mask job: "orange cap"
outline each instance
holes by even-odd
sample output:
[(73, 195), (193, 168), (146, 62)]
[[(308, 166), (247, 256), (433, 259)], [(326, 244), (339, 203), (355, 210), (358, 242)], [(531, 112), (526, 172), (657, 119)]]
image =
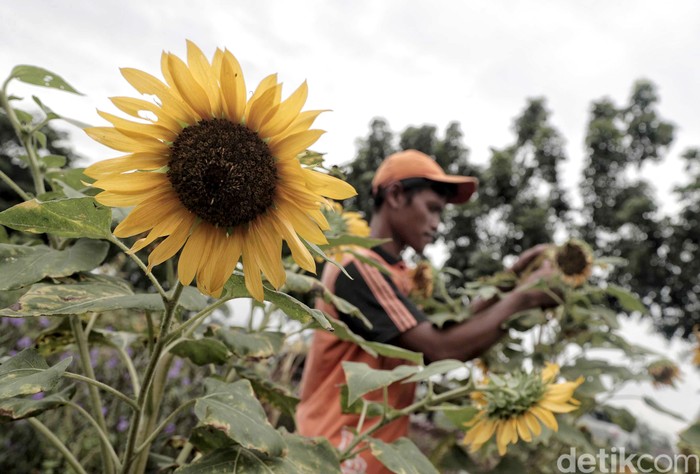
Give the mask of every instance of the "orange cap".
[(385, 158), (377, 170), (372, 181), (372, 194), (375, 195), (380, 187), (385, 187), (401, 180), (412, 178), (423, 178), (433, 181), (457, 185), (457, 193), (446, 201), (452, 203), (465, 203), (478, 188), (478, 179), (470, 176), (458, 176), (446, 174), (437, 162), (427, 155), (419, 151), (411, 149), (395, 153)]

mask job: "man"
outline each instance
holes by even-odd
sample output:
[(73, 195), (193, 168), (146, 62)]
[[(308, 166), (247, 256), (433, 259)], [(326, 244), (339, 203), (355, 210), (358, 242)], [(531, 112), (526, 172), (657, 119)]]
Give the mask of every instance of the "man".
[[(378, 169), (372, 182), (374, 211), (370, 224), (372, 238), (391, 239), (384, 244), (371, 250), (362, 250), (364, 256), (386, 267), (391, 275), (383, 274), (374, 266), (348, 254), (340, 262), (352, 279), (347, 278), (335, 265), (325, 265), (321, 280), (334, 293), (359, 308), (372, 324), (370, 329), (357, 319), (339, 312), (331, 305), (321, 301), (316, 306), (333, 317), (341, 319), (357, 334), (368, 340), (392, 344), (424, 354), (425, 359), (430, 362), (445, 359), (469, 360), (477, 356), (497, 342), (503, 334), (502, 324), (512, 315), (526, 309), (554, 305), (553, 300), (544, 292), (527, 289), (528, 283), (551, 277), (552, 269), (547, 264), (530, 275), (527, 282), (499, 299), (475, 302), (470, 309), (474, 316), (463, 322), (444, 328), (434, 327), (423, 312), (408, 299), (411, 283), (408, 268), (401, 259), (401, 252), (408, 246), (419, 254), (435, 239), (441, 219), (441, 215), (446, 203), (465, 203), (477, 189), (477, 180), (472, 177), (447, 175), (432, 158), (415, 150), (406, 150), (387, 157)], [(340, 413), (340, 386), (345, 383), (342, 361), (365, 362), (373, 369), (390, 370), (406, 361), (382, 357), (372, 357), (355, 344), (340, 340), (331, 333), (317, 330), (307, 358), (301, 388), (301, 402), (298, 407), (297, 420), (299, 432), (306, 436), (325, 436), (342, 451), (354, 437), (347, 427), (357, 427), (360, 416)], [(389, 472), (366, 450), (359, 456), (344, 463), (342, 472), (367, 474)], [(415, 384), (395, 383), (388, 388), (388, 402), (398, 410), (413, 403)], [(404, 417), (385, 426), (372, 435), (386, 442), (391, 442), (407, 434), (409, 419)], [(517, 272), (523, 269), (544, 247), (538, 247), (524, 253), (511, 269)], [(365, 396), (369, 400), (382, 402), (384, 394), (380, 389)], [(373, 425), (372, 419), (363, 424), (363, 430)]]

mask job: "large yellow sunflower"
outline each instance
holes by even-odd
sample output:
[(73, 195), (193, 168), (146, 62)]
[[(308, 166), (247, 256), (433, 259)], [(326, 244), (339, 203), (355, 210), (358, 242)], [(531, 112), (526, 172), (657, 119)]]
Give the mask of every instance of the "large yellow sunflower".
[(263, 79), (249, 99), (240, 64), (230, 51), (217, 49), (211, 63), (194, 43), (187, 41), (187, 64), (175, 55), (164, 52), (160, 61), (164, 82), (145, 72), (127, 68), (121, 70), (124, 77), (139, 93), (157, 97), (156, 103), (134, 98), (116, 97), (111, 99), (117, 108), (140, 121), (127, 120), (104, 112), (97, 112), (114, 126), (87, 128), (88, 136), (127, 155), (93, 164), (84, 172), (96, 180), (92, 185), (103, 190), (96, 198), (98, 202), (110, 206), (136, 206), (114, 231), (119, 238), (149, 232), (134, 244), (131, 251), (137, 251), (165, 236), (149, 255), (149, 269), (165, 261), (181, 251), (178, 262), (178, 278), (186, 286), (196, 278), (198, 289), (207, 294), (218, 297), (238, 261), (242, 259), (246, 287), (257, 300), (263, 299), (262, 273), (276, 289), (286, 281), (281, 258), (282, 240), (286, 241), (296, 262), (307, 271), (315, 271), (314, 259), (301, 239), (316, 244), (327, 243), (323, 231), (329, 226), (319, 207), (327, 198), (344, 199), (356, 194), (354, 188), (345, 182), (302, 166), (297, 157), (320, 137), (323, 131), (309, 128), (322, 110), (301, 111), (307, 97), (306, 81), (285, 100), (281, 100), (282, 85), (274, 74)]
[(503, 381), (497, 383), (489, 379), (482, 391), (472, 392), (472, 399), (480, 411), (466, 426), (471, 427), (464, 437), (464, 443), (470, 446), (470, 451), (474, 452), (481, 448), (495, 433), (498, 450), (500, 455), (506, 454), (508, 444), (515, 444), (521, 438), (528, 443), (541, 432), (541, 423), (555, 431), (559, 428), (554, 413), (567, 413), (578, 408), (579, 402), (573, 398), (573, 393), (583, 381), (582, 377), (572, 382), (554, 383), (560, 368), (555, 364), (547, 364), (540, 377), (533, 377), (524, 373), (514, 378), (510, 384)]

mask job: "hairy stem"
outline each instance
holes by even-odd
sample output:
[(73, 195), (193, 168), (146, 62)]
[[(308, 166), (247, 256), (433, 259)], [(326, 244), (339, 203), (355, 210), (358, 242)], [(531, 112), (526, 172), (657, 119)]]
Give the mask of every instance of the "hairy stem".
[(131, 399), (126, 395), (110, 386), (91, 378), (87, 377), (77, 374), (69, 372), (64, 372), (63, 376), (72, 379), (86, 383), (95, 387), (103, 390), (111, 394), (125, 402), (129, 405), (136, 410), (140, 410), (135, 400)]
[(40, 433), (45, 436), (50, 443), (63, 455), (70, 466), (79, 474), (88, 474), (79, 462), (71, 452), (59, 438), (40, 421), (33, 417), (27, 420), (30, 425)]
[(117, 469), (122, 468), (117, 455), (110, 443), (106, 433), (101, 429), (98, 423), (87, 411), (77, 404), (69, 401), (67, 405), (72, 407), (84, 416), (89, 423), (94, 427), (98, 435), (104, 444), (109, 447), (109, 453), (112, 460)]

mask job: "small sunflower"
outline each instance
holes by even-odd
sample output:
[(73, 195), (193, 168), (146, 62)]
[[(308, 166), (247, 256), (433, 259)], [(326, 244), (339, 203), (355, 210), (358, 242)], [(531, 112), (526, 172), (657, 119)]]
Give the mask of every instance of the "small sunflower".
[(590, 277), (592, 272), (593, 256), (591, 249), (585, 242), (574, 239), (572, 239), (555, 249), (554, 261), (561, 273), (562, 280), (568, 285), (575, 288), (584, 284)]
[(655, 387), (670, 386), (675, 388), (675, 382), (681, 380), (681, 374), (680, 369), (676, 364), (669, 360), (665, 359), (661, 359), (650, 364), (647, 368), (648, 373), (652, 379), (652, 383)]
[(430, 298), (434, 293), (433, 270), (431, 265), (427, 260), (422, 260), (412, 269), (410, 274), (413, 283), (413, 287), (411, 291), (411, 295), (424, 299)]
[(470, 446), (471, 453), (477, 451), (495, 434), (499, 455), (504, 456), (508, 445), (517, 443), (520, 438), (528, 443), (541, 432), (541, 423), (553, 430), (558, 431), (558, 424), (553, 413), (567, 413), (578, 408), (579, 402), (573, 398), (573, 393), (583, 381), (582, 376), (572, 382), (553, 383), (559, 372), (559, 367), (555, 364), (547, 364), (539, 376), (519, 374), (507, 381), (493, 377), (486, 380), (486, 384), (481, 391), (472, 392), (472, 401), (481, 410), (466, 426), (470, 427), (464, 438), (464, 443)]
[(204, 293), (218, 297), (238, 262), (242, 258), (246, 287), (256, 299), (263, 300), (262, 273), (276, 289), (287, 279), (281, 259), (282, 241), (286, 241), (296, 262), (307, 271), (315, 272), (315, 263), (303, 240), (316, 244), (327, 243), (322, 231), (329, 226), (319, 207), (327, 198), (344, 199), (355, 194), (355, 190), (345, 182), (302, 166), (297, 156), (315, 142), (324, 132), (310, 128), (321, 110), (301, 111), (308, 95), (306, 81), (285, 100), (281, 100), (282, 86), (274, 73), (262, 80), (249, 99), (240, 64), (230, 51), (217, 49), (211, 63), (194, 43), (187, 41), (187, 63), (173, 54), (164, 52), (160, 61), (164, 82), (145, 72), (127, 67), (120, 72), (138, 92), (157, 97), (156, 103), (136, 98), (116, 97), (111, 99), (117, 108), (140, 121), (127, 120), (104, 112), (97, 112), (114, 126), (87, 128), (88, 136), (127, 155), (97, 163), (87, 168), (85, 173), (96, 180), (92, 185), (103, 190), (95, 199), (106, 206), (135, 206), (115, 230), (116, 237), (127, 237), (149, 232), (130, 249), (135, 252), (162, 238), (149, 255), (149, 269), (180, 253), (178, 264), (178, 279), (187, 286), (196, 278), (198, 288)]
[[(370, 229), (367, 222), (360, 213), (352, 211), (346, 211), (339, 202), (330, 201), (322, 207), (322, 211), (330, 226), (330, 232), (335, 235), (347, 235), (359, 237), (370, 237)], [(353, 245), (342, 245), (329, 250), (327, 256), (339, 262), (344, 252), (353, 249)]]

